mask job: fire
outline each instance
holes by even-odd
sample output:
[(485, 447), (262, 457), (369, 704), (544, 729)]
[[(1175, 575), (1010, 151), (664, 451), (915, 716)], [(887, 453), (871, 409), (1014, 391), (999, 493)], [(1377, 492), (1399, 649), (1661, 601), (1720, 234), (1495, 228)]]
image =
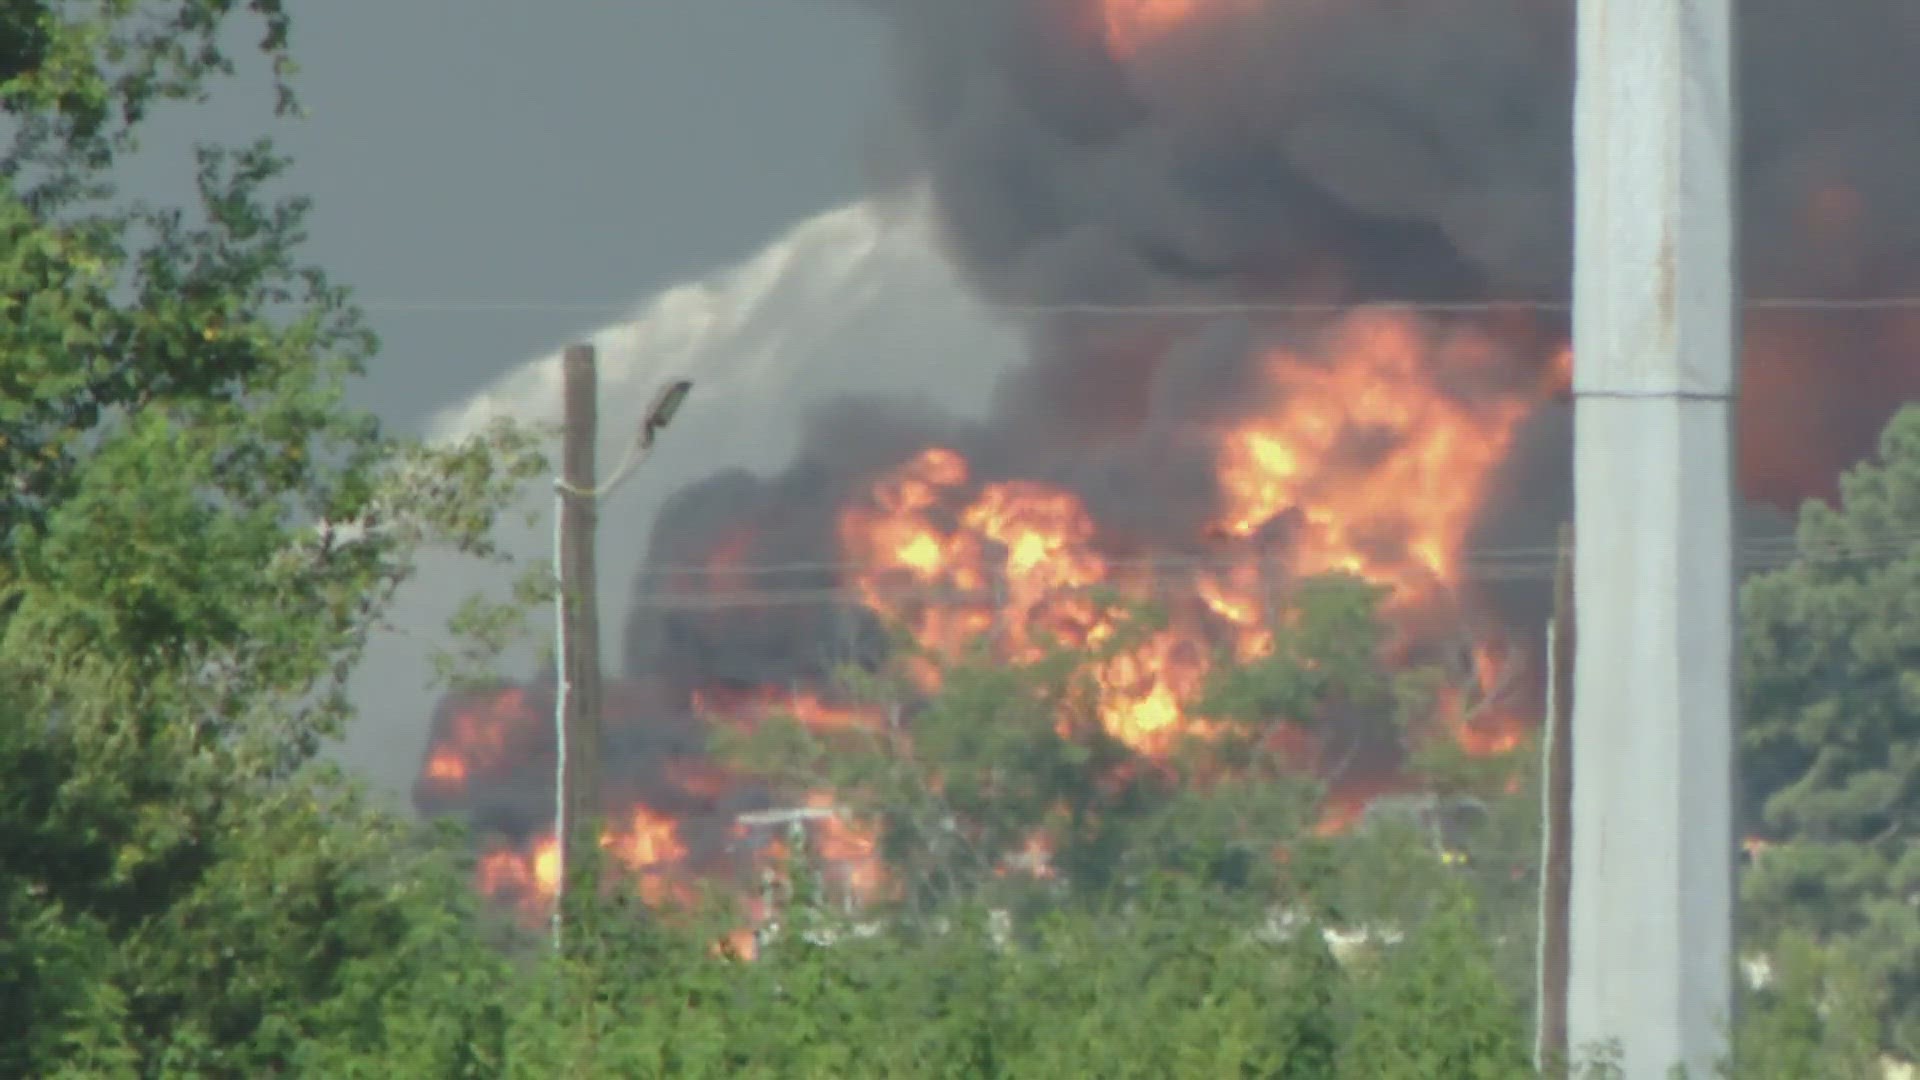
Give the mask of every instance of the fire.
[(1041, 830), (1030, 835), (1016, 854), (997, 872), (1003, 876), (1010, 870), (1017, 870), (1038, 879), (1047, 880), (1056, 877), (1056, 871), (1053, 865), (1054, 843), (1045, 831)]
[[(1410, 614), (1444, 602), (1460, 587), (1464, 552), (1486, 486), (1539, 395), (1539, 386), (1488, 389), (1493, 345), (1471, 329), (1433, 329), (1407, 312), (1365, 311), (1335, 324), (1317, 351), (1276, 350), (1267, 357), (1253, 415), (1211, 432), (1225, 508), (1217, 533), (1252, 546), (1228, 567), (1158, 579), (1116, 573), (1092, 515), (1073, 493), (1028, 479), (980, 483), (963, 456), (949, 448), (929, 448), (872, 484), (866, 498), (842, 511), (840, 533), (855, 593), (876, 614), (901, 624), (931, 657), (951, 657), (984, 640), (995, 657), (1017, 664), (1037, 660), (1049, 641), (1076, 648), (1103, 648), (1121, 640), (1125, 613), (1091, 592), (1103, 586), (1132, 601), (1165, 600), (1175, 609), (1172, 624), (1096, 664), (1100, 720), (1109, 735), (1143, 752), (1157, 752), (1177, 733), (1203, 734), (1207, 725), (1188, 708), (1223, 643), (1244, 659), (1272, 648), (1268, 592), (1286, 580), (1341, 570), (1385, 586), (1393, 609)], [(938, 665), (926, 662), (917, 670), (923, 689), (935, 688)], [(1472, 747), (1494, 753), (1518, 737), (1505, 735)]]
[(1324, 837), (1332, 836), (1347, 832), (1359, 821), (1371, 799), (1380, 793), (1373, 789), (1349, 785), (1337, 789), (1330, 794), (1314, 827), (1315, 834)]
[(1099, 713), (1108, 732), (1136, 749), (1156, 749), (1187, 722), (1195, 734), (1200, 727), (1188, 720), (1184, 704), (1196, 694), (1209, 666), (1205, 653), (1196, 641), (1181, 632), (1155, 634), (1140, 648), (1124, 653), (1101, 665), (1095, 676), (1104, 692)]
[[(869, 709), (820, 683), (820, 646), (879, 661), (865, 614), (898, 628), (910, 645), (884, 660), (929, 695), (958, 657), (979, 654), (1003, 667), (1037, 663), (1056, 645), (1086, 657), (1071, 707), (1040, 719), (1104, 767), (1095, 792), (1117, 796), (1139, 778), (1207, 781), (1168, 753), (1177, 740), (1223, 730), (1196, 705), (1214, 664), (1273, 655), (1301, 578), (1341, 570), (1380, 587), (1391, 664), (1452, 656), (1463, 613), (1518, 605), (1480, 603), (1467, 564), (1475, 536), (1534, 517), (1566, 432), (1548, 423), (1521, 444), (1521, 427), (1570, 377), (1563, 319), (1514, 300), (1550, 288), (1567, 239), (1537, 230), (1563, 202), (1547, 158), (1559, 136), (1497, 100), (1556, 101), (1565, 70), (1563, 5), (1522, 4), (1448, 33), (1438, 5), (1272, 4), (1262, 0), (1066, 0), (985, 14), (955, 50), (921, 50), (915, 32), (952, 28), (911, 18), (910, 57), (939, 57), (934, 89), (987, 87), (964, 101), (970, 123), (951, 123), (952, 94), (911, 94), (933, 224), (958, 255), (957, 271), (1032, 341), (1030, 361), (978, 421), (954, 419), (955, 441), (879, 460), (905, 426), (889, 423), (875, 440), (853, 412), (842, 450), (806, 439), (793, 472), (686, 492), (690, 512), (662, 515), (643, 587), (663, 601), (634, 612), (626, 654), (648, 686), (607, 723), (608, 856), (663, 898), (692, 878), (743, 874), (766, 863), (765, 835), (732, 824), (800, 797), (818, 811), (837, 793), (786, 790), (702, 758), (707, 734), (791, 715), (835, 752), (857, 740), (910, 751), (920, 700)], [(1769, 303), (1750, 320), (1739, 466), (1746, 492), (1786, 506), (1830, 492), (1838, 468), (1867, 450), (1886, 410), (1917, 393), (1920, 318), (1910, 311), (1784, 311)], [(1761, 186), (1775, 233), (1757, 271), (1775, 297), (1898, 295), (1916, 272), (1883, 227), (1889, 184), (1859, 139), (1858, 93), (1802, 109), (1746, 170)], [(558, 884), (559, 850), (538, 830), (552, 809), (552, 710), (511, 690), (443, 714), (414, 791), (423, 810), (462, 809), (506, 841), (484, 853), (476, 873), (490, 895), (537, 904)], [(1396, 733), (1342, 701), (1322, 717), (1273, 716), (1264, 749), (1331, 786), (1317, 829), (1337, 834), (1398, 783)], [(1505, 756), (1525, 745), (1533, 719), (1503, 695), (1516, 664), (1484, 642), (1407, 741), (1444, 739), (1470, 755)], [(867, 897), (887, 891), (878, 832), (836, 814), (802, 819), (828, 877)], [(1484, 72), (1432, 111), (1420, 106), (1446, 67), (1418, 49), (1364, 47), (1374, 33), (1467, 42)], [(1464, 300), (1443, 317), (1373, 307), (1322, 320), (1322, 302), (1387, 295)], [(1019, 473), (1016, 448), (1096, 449), (1113, 451), (1096, 469)], [(1093, 472), (1141, 487), (1129, 530), (1075, 484)], [(1490, 487), (1514, 479), (1514, 505), (1489, 504)], [(1827, 357), (1870, 356), (1832, 379)], [(844, 593), (866, 610), (853, 620), (832, 605)], [(1137, 604), (1165, 615), (1150, 626), (1130, 616)], [(1167, 476), (1198, 489), (1164, 499)], [(815, 505), (824, 491), (851, 492), (838, 506)], [(1026, 861), (1050, 866), (1040, 834)]]
[[(697, 878), (710, 875), (714, 867), (697, 863), (681, 833), (682, 823), (671, 815), (636, 804), (602, 832), (597, 842), (648, 904), (690, 907), (698, 901)], [(882, 896), (887, 884), (875, 830), (835, 810), (833, 793), (820, 790), (805, 797), (802, 819), (811, 838), (810, 853), (837, 891), (836, 897), (867, 904)], [(497, 843), (480, 856), (474, 873), (480, 893), (512, 906), (530, 922), (545, 918), (559, 892), (563, 862), (551, 831), (523, 845)], [(753, 864), (768, 870), (787, 856), (789, 846), (778, 836), (753, 854)], [(730, 936), (727, 943), (739, 957), (752, 958), (750, 927)], [(763, 910), (753, 918), (756, 923), (767, 917)], [(746, 831), (735, 827), (736, 839)]]
[(1423, 337), (1420, 326), (1406, 314), (1366, 312), (1338, 326), (1329, 358), (1277, 350), (1264, 365), (1276, 406), (1258, 419), (1231, 432), (1222, 448), (1219, 473), (1230, 503), (1224, 530), (1247, 538), (1274, 524), (1285, 526), (1288, 553), (1283, 570), (1293, 577), (1343, 570), (1391, 587), (1394, 599), (1406, 605), (1432, 599), (1436, 590), (1458, 585), (1462, 552), (1488, 477), (1505, 457), (1515, 430), (1534, 402), (1512, 395), (1481, 403), (1462, 400), (1434, 385), (1434, 373), (1478, 366), (1486, 342), (1465, 330), (1436, 342)]
[[(929, 446), (871, 480), (835, 513), (843, 585), (867, 610), (905, 632), (915, 649), (898, 659), (923, 693), (938, 690), (944, 665), (975, 649), (1005, 665), (1035, 664), (1057, 646), (1091, 654), (1082, 673), (1094, 690), (1090, 719), (1152, 769), (1179, 736), (1207, 737), (1221, 726), (1193, 708), (1217, 655), (1252, 659), (1270, 653), (1288, 582), (1336, 570), (1380, 585), (1403, 648), (1414, 647), (1459, 603), (1471, 528), (1522, 421), (1568, 374), (1565, 355), (1515, 385), (1485, 330), (1427, 320), (1405, 311), (1363, 310), (1331, 323), (1306, 347), (1275, 348), (1263, 356), (1237, 416), (1185, 429), (1215, 470), (1215, 518), (1193, 537), (1212, 557), (1153, 561), (1125, 538), (1112, 535), (1075, 491), (1029, 478), (986, 477), (954, 447)], [(689, 902), (693, 879), (747, 870), (690, 843), (684, 818), (637, 802), (619, 811), (600, 843), (652, 903)], [(894, 714), (841, 701), (820, 688), (727, 686), (692, 691), (692, 712), (707, 726), (754, 727), (774, 715), (790, 716), (818, 734), (883, 730), (908, 745)], [(869, 904), (889, 890), (876, 830), (835, 810), (834, 791), (807, 792), (801, 809), (763, 818), (806, 829), (811, 856), (838, 897)], [(1476, 755), (1502, 755), (1522, 743), (1527, 718), (1497, 701), (1508, 659), (1484, 644), (1476, 649), (1470, 688), (1451, 688), (1439, 701), (1429, 729)], [(460, 783), (501, 763), (526, 702), (503, 693), (455, 715), (423, 765), (425, 782)], [(486, 852), (477, 868), (480, 888), (533, 914), (549, 906), (559, 881), (559, 852), (550, 835)], [(1336, 777), (1315, 831), (1325, 835), (1351, 828), (1374, 797), (1405, 782), (1397, 776), (1362, 783)], [(1280, 717), (1271, 746), (1309, 770), (1319, 758), (1309, 717)], [(721, 805), (740, 777), (665, 769), (676, 796)], [(751, 533), (734, 532), (708, 560), (736, 588), (746, 588)], [(768, 837), (741, 826), (729, 833), (751, 866), (766, 870), (785, 852), (785, 835)], [(1048, 837), (1039, 831), (1009, 864), (1041, 878), (1053, 874)], [(1132, 620), (1134, 604), (1151, 603), (1167, 616), (1151, 626)], [(1081, 737), (1068, 716), (1055, 720), (1062, 737)]]
[[(873, 486), (870, 499), (842, 514), (841, 535), (854, 564), (853, 587), (871, 611), (906, 625), (917, 643), (932, 656), (950, 658), (985, 638), (999, 657), (1026, 664), (1045, 656), (1048, 643), (1080, 648), (1104, 644), (1119, 632), (1120, 613), (1091, 597), (1086, 590), (1109, 581), (1108, 560), (1095, 548), (1096, 530), (1091, 516), (1073, 493), (1032, 481), (1014, 480), (971, 487), (966, 461), (951, 449), (928, 449)], [(1167, 662), (1182, 651), (1181, 639), (1162, 635), (1135, 652), (1115, 658), (1094, 675), (1105, 692), (1100, 711), (1110, 735), (1141, 747), (1179, 720), (1180, 698), (1204, 671), (1196, 657), (1183, 667)], [(915, 669), (925, 690), (938, 682), (938, 664), (924, 663)]]
[(511, 743), (522, 727), (528, 705), (524, 689), (511, 687), (469, 702), (453, 714), (430, 752), (422, 777), (425, 782), (437, 788), (460, 790), (475, 773), (490, 773), (509, 763)]
[(526, 916), (537, 917), (557, 894), (560, 880), (561, 855), (551, 834), (540, 838), (524, 851), (503, 845), (494, 848), (481, 856), (476, 869), (476, 882), (482, 894), (514, 903)]
[(778, 715), (788, 716), (815, 732), (875, 729), (883, 725), (883, 718), (873, 709), (834, 703), (818, 692), (804, 687), (790, 689), (756, 688), (741, 690), (705, 690), (694, 693), (693, 707), (696, 713), (713, 721), (733, 724), (752, 723)]
[[(860, 569), (853, 583), (866, 606), (883, 617), (906, 624), (916, 641), (933, 651), (951, 651), (987, 631), (993, 624), (992, 610), (977, 596), (987, 587), (978, 536), (971, 533), (946, 534), (929, 515), (970, 478), (967, 463), (957, 452), (934, 447), (917, 455), (893, 474), (873, 486), (870, 506), (850, 508), (842, 516), (840, 529), (843, 549)], [(913, 601), (937, 591), (975, 595), (971, 603), (930, 603)], [(930, 689), (937, 676), (932, 666), (922, 666), (916, 673), (925, 688)]]
[(758, 943), (755, 931), (752, 927), (742, 927), (729, 932), (723, 939), (715, 943), (712, 950), (713, 954), (722, 958), (750, 961), (756, 958), (758, 953)]
[[(831, 867), (853, 899), (868, 903), (878, 896), (886, 880), (878, 852), (878, 839), (874, 830), (850, 821), (843, 814), (833, 813), (820, 819), (819, 837), (816, 843), (818, 856)], [(808, 795), (807, 806), (816, 809), (831, 810), (835, 802), (833, 793), (821, 791)]]
[(685, 857), (686, 850), (677, 837), (678, 825), (672, 818), (657, 813), (643, 806), (635, 806), (630, 812), (628, 827), (624, 830), (610, 831), (600, 839), (601, 846), (630, 868), (644, 870), (675, 862)]
[[(1446, 730), (1462, 748), (1473, 756), (1490, 757), (1508, 754), (1519, 748), (1528, 727), (1525, 717), (1496, 698), (1478, 703), (1472, 708), (1467, 708), (1457, 689), (1450, 688), (1443, 696), (1440, 709)], [(1485, 642), (1475, 645), (1473, 660), (1477, 684), (1484, 693), (1494, 694), (1506, 679), (1507, 659), (1497, 647)]]
[[(678, 835), (679, 825), (675, 819), (642, 806), (633, 806), (626, 813), (624, 821), (603, 829), (598, 846), (629, 872), (639, 876), (643, 896), (653, 902), (666, 897), (668, 890), (663, 872), (675, 869), (688, 854)], [(522, 848), (500, 844), (482, 855), (476, 868), (476, 882), (482, 894), (513, 902), (529, 913), (538, 914), (558, 895), (562, 865), (561, 851), (550, 831)]]
[(1107, 43), (1117, 56), (1130, 56), (1146, 48), (1170, 32), (1212, 9), (1224, 6), (1226, 0), (1100, 0), (1100, 14)]
[(456, 785), (464, 784), (467, 778), (468, 772), (466, 761), (456, 752), (449, 748), (439, 748), (434, 751), (430, 757), (425, 769), (425, 775), (429, 780)]

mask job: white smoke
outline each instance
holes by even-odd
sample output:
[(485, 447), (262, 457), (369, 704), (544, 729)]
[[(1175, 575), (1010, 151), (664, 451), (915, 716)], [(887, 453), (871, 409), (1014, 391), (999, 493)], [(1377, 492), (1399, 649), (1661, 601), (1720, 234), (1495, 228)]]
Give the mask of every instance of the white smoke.
[[(695, 389), (639, 474), (602, 507), (599, 537), (603, 664), (616, 673), (625, 612), (660, 501), (684, 485), (729, 467), (771, 472), (790, 464), (809, 408), (846, 397), (931, 403), (965, 418), (984, 414), (994, 381), (1023, 357), (1020, 335), (970, 297), (941, 255), (927, 201), (917, 194), (900, 201), (855, 203), (804, 221), (743, 264), (702, 280), (673, 288), (638, 305), (632, 318), (580, 335), (598, 348), (600, 464), (610, 470), (633, 440), (640, 413), (664, 379), (685, 375)], [(472, 562), (429, 553), (394, 607), (393, 621), (406, 632), (383, 636), (355, 675), (354, 694), (361, 715), (342, 748), (345, 759), (379, 789), (404, 793), (417, 769), (437, 691), (429, 686), (431, 648), (456, 604), (475, 590), (502, 588), (506, 574), (476, 575)], [(558, 351), (530, 360), (471, 397), (444, 409), (426, 424), (429, 439), (453, 440), (478, 432), (499, 416), (558, 430), (562, 371)], [(550, 490), (539, 484), (502, 526), (501, 540), (518, 558), (550, 559)], [(503, 675), (530, 675), (535, 653), (531, 644)]]

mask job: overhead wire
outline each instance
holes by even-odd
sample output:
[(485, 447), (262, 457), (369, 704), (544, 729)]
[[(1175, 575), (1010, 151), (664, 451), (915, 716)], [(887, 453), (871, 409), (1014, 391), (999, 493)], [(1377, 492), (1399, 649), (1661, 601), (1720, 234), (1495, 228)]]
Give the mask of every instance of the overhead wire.
[[(1031, 302), (979, 300), (989, 312), (1024, 315), (1050, 314), (1128, 317), (1262, 315), (1266, 314), (1337, 315), (1360, 310), (1387, 309), (1439, 314), (1571, 312), (1571, 300), (1515, 298), (1453, 301), (1402, 299), (1335, 301), (1063, 301)], [(353, 305), (367, 311), (403, 313), (567, 313), (644, 315), (646, 302), (582, 299), (507, 298), (426, 298), (378, 297), (353, 301)], [(1840, 312), (1920, 310), (1920, 296), (1843, 297), (1785, 296), (1748, 298), (1740, 305), (1747, 311)]]
[[(715, 572), (701, 563), (643, 568), (634, 580), (639, 587), (654, 579), (674, 579), (697, 586), (688, 592), (642, 592), (630, 600), (627, 611), (717, 611), (839, 604), (866, 607), (866, 597), (845, 576), (876, 569), (875, 565), (850, 559), (725, 567), (722, 576), (733, 579), (782, 574), (836, 575), (843, 580), (823, 585), (728, 586), (723, 588), (698, 588), (699, 579)], [(1866, 563), (1912, 557), (1920, 547), (1920, 531), (1893, 534), (1864, 542), (1807, 546), (1792, 536), (1747, 539), (1738, 545), (1735, 565), (1746, 574), (1774, 571), (1800, 564)], [(1558, 549), (1548, 545), (1484, 550), (1466, 554), (1461, 576), (1467, 589), (1491, 585), (1551, 583), (1558, 570)], [(1165, 557), (1107, 561), (1106, 570), (1119, 577), (1143, 574), (1151, 576), (1218, 572), (1248, 567), (1248, 560)], [(948, 587), (888, 588), (886, 596), (890, 602), (921, 600), (949, 601), (978, 599)], [(387, 632), (428, 637), (445, 631), (392, 626), (382, 628)]]
[[(850, 559), (754, 564), (726, 564), (720, 572), (708, 563), (685, 563), (643, 567), (639, 579), (721, 573), (730, 578), (796, 573), (852, 572), (874, 568), (872, 562)], [(1132, 559), (1108, 559), (1101, 562), (1109, 571), (1224, 570), (1245, 564), (1245, 558), (1162, 555)], [(1476, 549), (1465, 552), (1462, 558), (1473, 570), (1526, 560), (1552, 566), (1560, 548), (1549, 544)], [(1903, 553), (1909, 546), (1920, 544), (1920, 531), (1876, 539), (1871, 544), (1823, 546), (1804, 553), (1815, 559), (1863, 552)], [(1803, 554), (1801, 542), (1793, 536), (1747, 538), (1739, 543), (1739, 554), (1751, 559), (1795, 558)], [(1238, 550), (1245, 552), (1252, 541), (1238, 542)]]
[[(719, 610), (836, 602), (863, 603), (863, 596), (849, 583), (754, 588), (734, 586), (672, 594), (644, 593), (633, 598), (629, 610)], [(1736, 554), (1739, 568), (1748, 572), (1776, 570), (1798, 563), (1864, 562), (1909, 556), (1920, 546), (1920, 531), (1866, 543), (1805, 547), (1792, 537), (1755, 539), (1741, 543)], [(1461, 576), (1472, 586), (1506, 583), (1551, 582), (1558, 568), (1558, 549), (1535, 546), (1469, 554)], [(1150, 574), (1223, 571), (1248, 565), (1246, 561), (1163, 558), (1109, 562), (1107, 569), (1122, 576), (1129, 572)], [(757, 567), (726, 567), (724, 576), (735, 577), (754, 572), (802, 572), (846, 574), (874, 569), (872, 564), (844, 560)], [(889, 600), (954, 599), (963, 595), (949, 588), (888, 590)], [(707, 568), (689, 566), (677, 568), (647, 568), (638, 579), (644, 584), (651, 576), (678, 573), (690, 577), (712, 573)]]
[[(1440, 301), (1405, 299), (1343, 302), (1269, 301), (1056, 302), (1032, 303), (981, 301), (988, 311), (1019, 315), (1082, 315), (1098, 317), (1220, 316), (1275, 314), (1332, 315), (1383, 309), (1446, 314), (1570, 311), (1571, 301), (1556, 299)], [(632, 601), (635, 609), (717, 609), (860, 600), (849, 584), (789, 585), (703, 589), (694, 594), (642, 595)], [(404, 312), (571, 311), (641, 315), (633, 302), (603, 300), (446, 298), (434, 299), (381, 297), (356, 301), (363, 310)], [(1800, 559), (1866, 559), (1904, 554), (1920, 541), (1919, 534), (1891, 537), (1842, 553), (1803, 550), (1793, 536), (1744, 540), (1735, 555), (1742, 570), (1772, 570)], [(1557, 550), (1550, 545), (1473, 550), (1463, 555), (1467, 578), (1476, 583), (1547, 581), (1556, 571)], [(1802, 312), (1920, 311), (1920, 296), (1842, 297), (1756, 297), (1743, 302), (1747, 311)], [(873, 568), (870, 563), (840, 559), (726, 566), (723, 574), (735, 581), (795, 576), (848, 575)], [(1189, 573), (1227, 570), (1245, 563), (1245, 557), (1161, 555), (1147, 558), (1108, 560), (1104, 565), (1114, 573)], [(661, 581), (693, 582), (716, 573), (713, 566), (697, 564), (643, 566), (636, 579), (643, 585)], [(1172, 428), (1206, 425), (1189, 422), (1168, 425)]]

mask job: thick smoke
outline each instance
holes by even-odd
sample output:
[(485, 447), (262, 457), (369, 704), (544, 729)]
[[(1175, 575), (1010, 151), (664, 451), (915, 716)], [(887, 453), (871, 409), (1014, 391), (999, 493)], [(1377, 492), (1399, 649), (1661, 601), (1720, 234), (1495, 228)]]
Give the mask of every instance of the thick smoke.
[[(1482, 362), (1429, 374), (1458, 402), (1533, 400), (1568, 338), (1564, 311), (1459, 311), (1459, 301), (1562, 301), (1570, 292), (1573, 0), (1186, 0), (1192, 16), (1132, 50), (1110, 41), (1102, 0), (862, 0), (897, 32), (899, 162), (931, 191), (944, 252), (971, 288), (1025, 335), (1027, 364), (1001, 381), (985, 421), (958, 421), (936, 409), (847, 400), (809, 413), (796, 463), (774, 476), (733, 469), (684, 488), (661, 509), (637, 583), (607, 746), (609, 809), (637, 802), (676, 818), (697, 862), (723, 856), (735, 814), (777, 797), (767, 786), (723, 773), (703, 751), (715, 717), (764, 690), (823, 687), (837, 663), (873, 663), (890, 647), (873, 615), (848, 602), (839, 512), (883, 474), (931, 445), (960, 451), (977, 481), (1030, 479), (1072, 491), (1098, 525), (1101, 553), (1115, 563), (1219, 556), (1218, 429), (1285, 409), (1271, 364), (1338, 365), (1329, 349), (1351, 304), (1398, 300), (1455, 305), (1418, 325), (1435, 342), (1463, 330), (1490, 343)], [(1850, 300), (1920, 294), (1920, 83), (1906, 70), (1920, 50), (1920, 7), (1907, 0), (1745, 0), (1741, 7), (1743, 277), (1750, 297)], [(1895, 406), (1920, 397), (1920, 314), (1882, 306), (1750, 308), (1741, 418), (1741, 481), (1756, 510), (1829, 494), (1839, 471), (1862, 456)], [(1551, 402), (1530, 412), (1480, 506), (1470, 543), (1478, 549), (1542, 549), (1569, 514), (1570, 409)], [(471, 762), (473, 785), (425, 776), (415, 802), (424, 809), (467, 807), (481, 826), (524, 838), (542, 829), (551, 803), (550, 692), (536, 685), (508, 725), (514, 736)], [(1546, 586), (1482, 581), (1473, 598), (1505, 627), (1537, 627)], [(835, 390), (847, 378), (812, 372), (767, 397), (791, 400), (810, 382)], [(1297, 521), (1282, 513), (1256, 541), (1281, 544)], [(915, 324), (931, 341), (898, 344), (953, 354), (949, 337)], [(1338, 452), (1388, 454), (1401, 448), (1360, 439)], [(472, 710), (455, 702), (435, 721), (438, 732)], [(831, 300), (840, 278), (804, 275)]]
[[(1482, 0), (1420, 5), (1397, 0), (1210, 0), (1145, 54), (1117, 59), (1106, 49), (1091, 0), (1002, 0), (957, 5), (926, 0), (870, 0), (900, 28), (904, 110), (919, 158), (937, 185), (954, 254), (989, 294), (1021, 302), (1164, 299), (1169, 295), (1324, 298), (1330, 271), (1348, 298), (1565, 295), (1569, 267), (1573, 8), (1569, 0)], [(1907, 283), (1920, 222), (1909, 194), (1920, 175), (1920, 90), (1907, 69), (1920, 36), (1920, 10), (1899, 0), (1813, 5), (1787, 0), (1747, 0), (1741, 6), (1742, 139), (1749, 283), (1761, 295), (1817, 290), (1838, 296)], [(1831, 185), (1852, 188), (1865, 231), (1821, 255), (1805, 249), (1815, 194)]]
[[(933, 186), (944, 243), (972, 286), (1028, 328), (1031, 364), (1001, 385), (993, 420), (972, 432), (891, 410), (839, 410), (817, 423), (794, 470), (769, 480), (725, 475), (681, 493), (651, 540), (651, 563), (679, 568), (740, 547), (737, 566), (804, 564), (788, 576), (751, 583), (786, 590), (832, 586), (833, 506), (858, 483), (931, 442), (965, 450), (985, 477), (1026, 476), (1071, 486), (1112, 531), (1160, 552), (1192, 548), (1217, 494), (1179, 430), (1246, 409), (1252, 363), (1277, 344), (1315, 341), (1331, 317), (1302, 310), (1153, 315), (1145, 306), (1562, 299), (1570, 292), (1572, 0), (1195, 0), (1193, 17), (1125, 56), (1106, 39), (1100, 0), (864, 0), (897, 31), (902, 150)], [(1920, 84), (1908, 70), (1920, 49), (1920, 10), (1906, 0), (1749, 0), (1741, 6), (1744, 282), (1750, 297), (1862, 298), (1920, 292)], [(1785, 506), (1828, 493), (1838, 471), (1864, 453), (1895, 404), (1920, 395), (1920, 318), (1898, 311), (1761, 309), (1749, 318), (1740, 478), (1752, 498)], [(686, 612), (657, 603), (667, 593), (727, 589), (722, 558), (699, 580), (644, 574), (627, 647), (633, 673), (672, 671), (675, 682), (805, 680), (821, 640), (867, 649), (870, 628), (763, 611)], [(1545, 409), (1522, 435), (1480, 529), (1488, 543), (1540, 542), (1567, 513), (1565, 410)], [(1510, 379), (1534, 379), (1565, 342), (1565, 316), (1465, 316), (1497, 329)]]

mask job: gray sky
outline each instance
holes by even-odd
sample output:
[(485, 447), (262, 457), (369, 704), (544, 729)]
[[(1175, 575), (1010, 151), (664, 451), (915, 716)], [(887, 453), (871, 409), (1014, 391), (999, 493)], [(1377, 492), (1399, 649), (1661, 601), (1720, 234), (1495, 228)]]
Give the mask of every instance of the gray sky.
[[(381, 303), (394, 300), (634, 301), (664, 285), (749, 255), (798, 218), (861, 194), (863, 145), (880, 110), (881, 28), (845, 4), (813, 0), (325, 0), (294, 6), (299, 89), (310, 118), (272, 128), (297, 165), (289, 186), (316, 199), (308, 254), (366, 301), (385, 346), (363, 391), (389, 420), (407, 425), (565, 337), (609, 321), (619, 311), (397, 310)], [(266, 129), (269, 118), (259, 80), (251, 78), (172, 118), (149, 139), (155, 150), (127, 179), (137, 190), (181, 194), (186, 134), (241, 140)]]
[[(359, 395), (390, 422), (409, 429), (534, 357), (613, 321), (660, 288), (736, 263), (789, 231), (796, 222), (863, 194), (865, 150), (883, 105), (883, 28), (836, 0), (317, 0), (292, 4), (304, 121), (275, 122), (264, 64), (252, 64), (208, 101), (157, 116), (142, 153), (121, 174), (128, 193), (171, 201), (191, 198), (191, 143), (198, 138), (236, 144), (269, 132), (295, 162), (285, 190), (315, 199), (306, 255), (359, 295), (384, 342)], [(433, 698), (424, 646), (383, 638), (355, 679), (363, 714), (344, 747), (347, 758), (384, 788), (403, 794), (413, 773)], [(430, 562), (393, 617), (408, 627), (437, 627), (454, 600), (477, 586), (460, 569)], [(611, 581), (638, 559), (630, 546), (668, 482), (658, 478), (620, 508), (637, 517), (606, 541)], [(615, 302), (610, 310), (404, 310), (389, 301)], [(624, 596), (609, 595), (606, 634), (616, 642), (624, 629)], [(690, 414), (681, 442), (699, 432)], [(684, 483), (691, 465), (667, 478)]]

